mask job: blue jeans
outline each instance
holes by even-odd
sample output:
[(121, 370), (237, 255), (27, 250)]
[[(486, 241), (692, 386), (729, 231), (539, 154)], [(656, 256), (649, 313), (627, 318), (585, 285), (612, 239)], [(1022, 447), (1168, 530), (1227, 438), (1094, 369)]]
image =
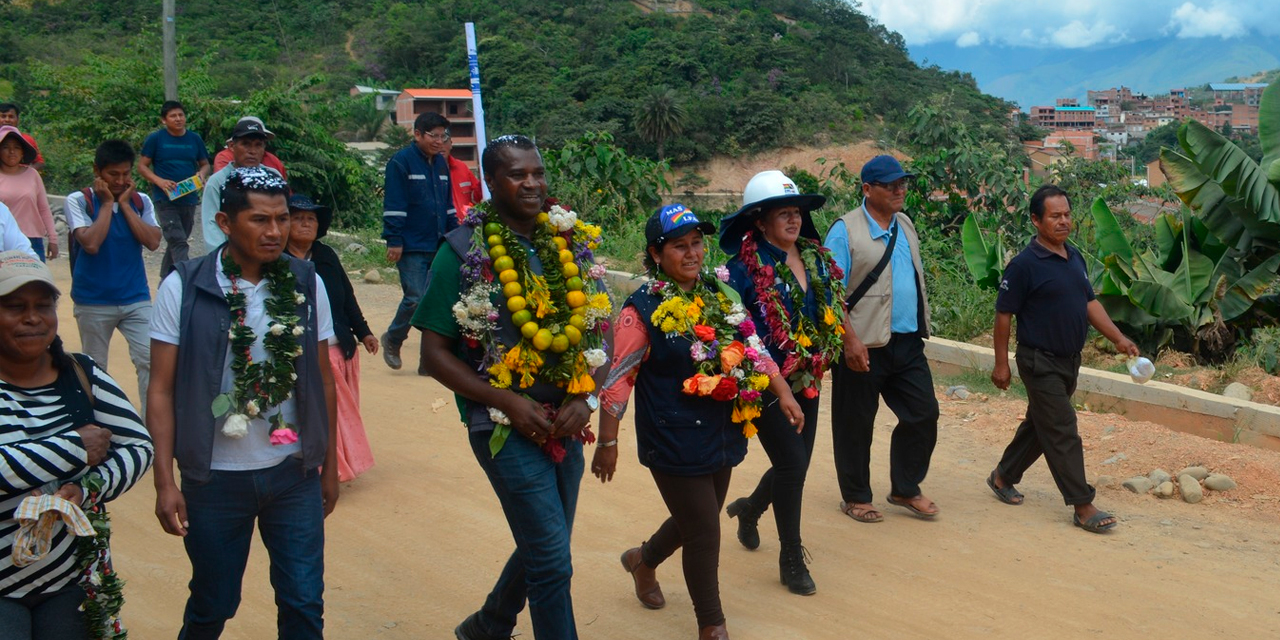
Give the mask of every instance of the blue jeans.
[(273, 468), (249, 471), (212, 471), (206, 483), (182, 481), (182, 492), (186, 501), (189, 528), (184, 544), (192, 565), (191, 593), (184, 614), (179, 640), (217, 639), (228, 620), (234, 616), (240, 602), (242, 578), (247, 563), (255, 519), (271, 562), (270, 577), (278, 610), (278, 637), (282, 639), (322, 639), (324, 519), (319, 470), (304, 470), (300, 459), (291, 457)]
[(44, 238), (28, 238), (33, 250), (42, 262), (46, 261), (45, 241)]
[(32, 594), (19, 598), (0, 597), (0, 630), (6, 640), (86, 640), (90, 637), (85, 622), (85, 616), (78, 610), (86, 598), (85, 592), (74, 582), (61, 590), (50, 594)]
[(496, 458), (489, 455), (490, 431), (469, 433), (472, 449), (499, 499), (517, 546), (476, 619), (486, 637), (509, 637), (527, 597), (535, 639), (541, 640), (577, 640), (570, 590), (572, 568), (570, 537), (584, 465), (582, 444), (565, 439), (566, 456), (560, 464), (553, 463), (537, 444), (517, 434), (512, 434)]
[(400, 345), (407, 339), (411, 320), (426, 289), (428, 273), (436, 252), (405, 251), (397, 263), (403, 296), (387, 332), (390, 344)]

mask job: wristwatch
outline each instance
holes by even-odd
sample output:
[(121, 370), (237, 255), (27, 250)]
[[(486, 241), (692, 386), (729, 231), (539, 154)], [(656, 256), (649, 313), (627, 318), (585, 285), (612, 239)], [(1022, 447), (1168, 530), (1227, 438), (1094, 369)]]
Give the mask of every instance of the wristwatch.
[(589, 410), (593, 413), (599, 411), (599, 399), (595, 394), (587, 393), (584, 398)]

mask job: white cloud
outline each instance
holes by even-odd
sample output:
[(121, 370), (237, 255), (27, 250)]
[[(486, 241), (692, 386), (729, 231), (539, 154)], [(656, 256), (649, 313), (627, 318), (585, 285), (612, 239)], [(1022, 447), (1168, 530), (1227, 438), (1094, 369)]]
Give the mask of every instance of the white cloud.
[(1225, 39), (1244, 35), (1246, 31), (1237, 13), (1230, 8), (1217, 3), (1206, 10), (1190, 2), (1186, 2), (1173, 12), (1169, 27), (1180, 38), (1220, 37)]
[(1119, 34), (1118, 29), (1113, 25), (1100, 21), (1088, 26), (1077, 19), (1052, 32), (1048, 39), (1054, 44), (1062, 48), (1083, 48), (1118, 39), (1123, 40), (1123, 34)]
[(1142, 40), (1171, 35), (1183, 38), (1221, 37), (1226, 38), (1242, 36), (1252, 32), (1270, 36), (1280, 35), (1280, 2), (1269, 0), (1075, 0), (1068, 2), (1056, 0), (858, 0), (859, 9), (887, 27), (902, 34), (909, 45), (951, 41), (962, 47), (990, 44), (1059, 48), (1081, 48)]

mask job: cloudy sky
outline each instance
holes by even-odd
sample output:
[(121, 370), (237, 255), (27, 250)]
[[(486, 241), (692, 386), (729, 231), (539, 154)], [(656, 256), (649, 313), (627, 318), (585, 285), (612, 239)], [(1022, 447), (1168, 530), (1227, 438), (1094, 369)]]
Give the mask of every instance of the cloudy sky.
[(1275, 0), (897, 0), (859, 0), (863, 11), (904, 36), (908, 46), (950, 41), (961, 47), (989, 44), (1074, 49), (1124, 43), (1171, 36), (1181, 38), (1231, 38), (1254, 33), (1271, 36), (1280, 34), (1280, 3)]

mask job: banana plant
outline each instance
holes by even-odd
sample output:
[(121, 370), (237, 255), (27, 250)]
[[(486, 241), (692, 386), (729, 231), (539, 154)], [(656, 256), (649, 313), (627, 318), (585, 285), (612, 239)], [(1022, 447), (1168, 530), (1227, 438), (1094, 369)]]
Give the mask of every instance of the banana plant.
[(988, 243), (973, 213), (969, 214), (962, 225), (962, 248), (966, 265), (978, 286), (987, 289), (994, 289), (999, 285), (1005, 266), (1004, 258), (1005, 254), (1002, 237), (998, 232), (994, 243)]

